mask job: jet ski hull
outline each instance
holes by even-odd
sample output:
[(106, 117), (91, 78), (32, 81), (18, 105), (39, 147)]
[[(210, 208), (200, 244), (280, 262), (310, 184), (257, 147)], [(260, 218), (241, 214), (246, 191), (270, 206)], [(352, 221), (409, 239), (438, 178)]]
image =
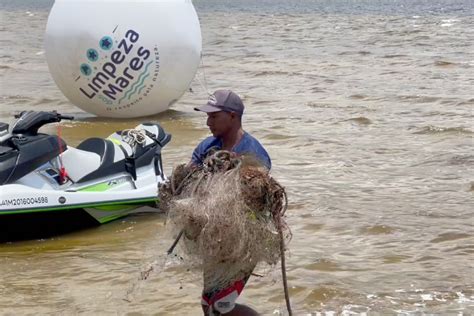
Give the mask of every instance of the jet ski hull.
[(156, 211), (156, 209), (150, 208), (156, 204), (154, 198), (149, 200), (133, 201), (115, 201), (107, 204), (87, 205), (80, 207), (80, 205), (54, 208), (40, 208), (27, 210), (3, 212), (0, 217), (0, 242), (46, 238), (100, 225), (134, 213), (141, 213), (145, 212)]
[[(108, 187), (105, 183), (85, 187), (85, 191), (62, 191), (42, 190), (27, 188), (21, 185), (14, 184), (3, 187), (0, 196), (0, 241), (4, 241), (35, 238), (40, 238), (78, 229), (106, 223), (137, 212), (150, 211), (156, 212), (157, 198), (157, 190), (155, 186), (124, 192), (117, 191), (95, 192), (87, 191), (87, 188), (99, 190)], [(127, 195), (128, 199), (121, 199), (121, 193)], [(142, 207), (149, 206), (147, 210)]]

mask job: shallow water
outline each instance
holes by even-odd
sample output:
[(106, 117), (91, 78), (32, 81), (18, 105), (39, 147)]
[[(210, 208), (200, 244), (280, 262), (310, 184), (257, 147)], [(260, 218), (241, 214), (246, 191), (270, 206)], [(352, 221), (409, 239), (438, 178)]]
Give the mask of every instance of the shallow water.
[[(258, 137), (273, 158), (273, 174), (287, 189), (290, 202), (288, 220), (293, 232), (287, 260), (290, 291), (295, 314), (354, 313), (414, 315), (424, 314), (467, 315), (474, 313), (474, 219), (473, 75), (474, 11), (472, 1), (231, 1), (202, 1), (195, 2), (203, 33), (203, 62), (191, 89), (169, 112), (145, 120), (157, 120), (174, 138), (163, 151), (165, 167), (168, 174), (174, 165), (188, 161), (194, 145), (208, 134), (204, 117), (191, 109), (206, 100), (206, 91), (228, 86), (241, 94), (247, 107), (244, 122), (245, 129)], [(188, 271), (178, 260), (163, 256), (173, 240), (165, 233), (164, 216), (157, 213), (130, 217), (96, 228), (50, 239), (0, 245), (0, 313), (5, 315), (30, 314), (111, 314), (150, 315), (199, 314), (200, 277)], [(79, 117), (76, 122), (62, 124), (62, 134), (71, 146), (88, 137), (106, 136), (114, 131), (136, 125), (142, 119), (118, 120), (95, 118), (71, 105), (56, 87), (46, 65), (42, 40), (51, 1), (1, 1), (0, 6), (0, 118), (3, 122), (21, 109), (56, 110)], [(265, 314), (286, 313), (280, 275), (277, 268), (262, 278), (251, 278), (241, 300)], [(139, 281), (140, 271), (153, 262), (155, 270), (146, 281)], [(46, 130), (56, 133), (56, 126)]]

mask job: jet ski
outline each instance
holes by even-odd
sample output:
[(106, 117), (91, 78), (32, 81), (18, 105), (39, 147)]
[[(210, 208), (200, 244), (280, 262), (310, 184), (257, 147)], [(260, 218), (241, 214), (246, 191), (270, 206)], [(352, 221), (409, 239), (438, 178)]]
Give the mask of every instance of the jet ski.
[(16, 120), (12, 124), (0, 123), (0, 241), (4, 241), (47, 237), (94, 225), (100, 225), (136, 212), (141, 212), (144, 206), (157, 207), (158, 185), (166, 180), (163, 170), (161, 151), (171, 138), (158, 123), (142, 123), (132, 129), (116, 132), (106, 138), (90, 138), (83, 141), (75, 148), (67, 145), (61, 137), (38, 132), (41, 127), (47, 124), (56, 123), (74, 118), (56, 112), (34, 111), (26, 111), (16, 116)]

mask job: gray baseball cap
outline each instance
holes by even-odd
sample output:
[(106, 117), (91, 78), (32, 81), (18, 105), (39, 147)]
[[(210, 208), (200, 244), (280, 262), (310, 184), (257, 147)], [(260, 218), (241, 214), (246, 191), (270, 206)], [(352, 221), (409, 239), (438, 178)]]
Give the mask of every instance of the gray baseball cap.
[(234, 112), (238, 113), (239, 115), (243, 115), (244, 110), (244, 106), (242, 101), (240, 97), (235, 93), (230, 90), (218, 90), (209, 96), (207, 104), (199, 107), (194, 108), (194, 110), (209, 113), (217, 112), (221, 111)]

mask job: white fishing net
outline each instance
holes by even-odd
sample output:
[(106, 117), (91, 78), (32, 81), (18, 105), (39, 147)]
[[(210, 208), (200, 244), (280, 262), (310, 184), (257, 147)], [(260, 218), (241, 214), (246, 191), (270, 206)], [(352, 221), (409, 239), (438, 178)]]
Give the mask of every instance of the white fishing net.
[(203, 168), (189, 168), (184, 165), (176, 167), (171, 177), (170, 182), (160, 188), (161, 205), (168, 211), (168, 225), (175, 234), (183, 232), (181, 247), (185, 259), (204, 272), (204, 290), (223, 288), (234, 282), (250, 275), (257, 264), (262, 262), (274, 266), (281, 257), (280, 244), (282, 240), (288, 241), (291, 234), (283, 218), (286, 207), (286, 195), (284, 189), (269, 174), (267, 170), (248, 157), (237, 157), (226, 151), (217, 151), (206, 159)]

